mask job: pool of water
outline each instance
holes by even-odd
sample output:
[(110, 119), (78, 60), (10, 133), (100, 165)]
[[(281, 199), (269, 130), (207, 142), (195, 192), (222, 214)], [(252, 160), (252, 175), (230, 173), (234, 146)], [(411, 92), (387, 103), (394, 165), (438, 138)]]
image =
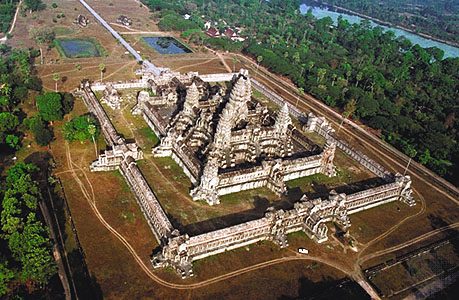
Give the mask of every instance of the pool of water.
[[(419, 44), (422, 48), (436, 47), (444, 51), (444, 57), (459, 57), (459, 48), (443, 43), (429, 39), (407, 31), (397, 28), (390, 27), (378, 24), (370, 20), (371, 26), (380, 26), (386, 30), (390, 30), (394, 32), (396, 36), (404, 36), (414, 44)], [(317, 18), (331, 17), (336, 25), (337, 20), (340, 15), (351, 23), (359, 23), (365, 19), (361, 17), (340, 12), (333, 11), (326, 7), (322, 7), (305, 4), (301, 4), (300, 7), (300, 11), (302, 14), (306, 14), (310, 8), (312, 10), (312, 14)]]
[(96, 44), (93, 41), (84, 39), (59, 39), (57, 41), (60, 46), (66, 57), (72, 58), (91, 57), (96, 57), (101, 55)]
[(159, 53), (162, 54), (177, 54), (189, 53), (193, 52), (174, 38), (172, 37), (143, 37), (143, 40), (151, 47)]

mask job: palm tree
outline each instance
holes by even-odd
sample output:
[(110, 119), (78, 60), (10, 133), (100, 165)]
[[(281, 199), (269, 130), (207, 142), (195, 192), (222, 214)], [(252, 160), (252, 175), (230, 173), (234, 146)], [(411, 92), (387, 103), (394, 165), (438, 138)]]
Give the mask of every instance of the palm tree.
[(417, 151), (412, 146), (408, 144), (405, 148), (404, 151), (409, 157), (409, 159), (404, 171), (403, 174), (405, 176), (412, 160), (417, 154)]
[(98, 156), (97, 145), (95, 141), (96, 127), (95, 125), (91, 124), (89, 125), (88, 126), (88, 131), (92, 138), (95, 150), (96, 158), (96, 160)]
[(317, 71), (317, 81), (318, 83), (323, 81), (324, 78), (327, 72), (327, 70), (323, 68), (319, 68)]
[(237, 60), (238, 59), (234, 56), (232, 57), (233, 67), (233, 72), (236, 72), (235, 67)]
[(348, 102), (347, 102), (344, 108), (343, 117), (337, 132), (338, 134), (344, 122), (344, 120), (351, 116), (355, 111), (356, 110), (357, 102), (355, 99), (352, 99)]
[(263, 60), (263, 56), (259, 55), (261, 56), (257, 56), (256, 61), (257, 59), (257, 72), (258, 74), (259, 65)]
[(299, 89), (298, 87), (298, 95), (296, 105), (297, 109), (298, 107), (298, 105), (300, 97), (301, 97), (305, 94), (304, 89), (300, 87)]
[(59, 74), (58, 73), (54, 73), (52, 76), (52, 78), (55, 82), (55, 92), (59, 91), (58, 90), (57, 85), (58, 87), (58, 82), (60, 79), (61, 78)]
[(104, 63), (100, 63), (99, 65), (99, 69), (101, 73), (100, 73), (101, 75), (101, 77), (100, 81), (102, 82), (103, 78), (103, 74), (105, 71), (106, 66), (105, 65)]

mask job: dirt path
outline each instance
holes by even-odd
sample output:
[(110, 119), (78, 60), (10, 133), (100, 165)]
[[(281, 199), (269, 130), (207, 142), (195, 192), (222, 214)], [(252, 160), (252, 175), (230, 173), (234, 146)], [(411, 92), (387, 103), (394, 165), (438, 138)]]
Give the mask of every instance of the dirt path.
[(459, 228), (459, 222), (452, 224), (439, 228), (427, 233), (395, 246), (366, 255), (360, 258), (358, 263), (361, 264), (371, 259), (390, 253), (407, 247), (416, 243), (424, 240), (434, 236), (440, 233), (453, 229)]
[(360, 249), (359, 257), (364, 253), (366, 249), (385, 238), (392, 233), (398, 229), (402, 225), (409, 220), (413, 218), (417, 217), (421, 215), (425, 212), (426, 208), (426, 204), (424, 199), (418, 192), (417, 194), (418, 196), (421, 201), (421, 209), (416, 213), (412, 215), (406, 217), (398, 222), (392, 227), (383, 233), (372, 240), (364, 244), (363, 243), (363, 248)]
[(6, 35), (11, 34), (14, 29), (16, 22), (19, 11), (22, 4), (23, 0), (20, 0), (20, 1), (17, 6), (15, 14), (10, 28), (4, 37), (2, 38), (0, 38), (0, 44), (5, 42), (7, 41), (7, 37)]
[[(68, 143), (66, 141), (66, 148), (67, 166), (77, 184), (78, 184), (84, 197), (87, 201), (95, 215), (104, 227), (116, 237), (127, 249), (131, 255), (146, 275), (154, 281), (163, 286), (175, 289), (194, 289), (199, 288), (250, 272), (260, 269), (286, 262), (303, 260), (304, 261), (315, 261), (324, 264), (342, 271), (355, 279), (359, 279), (360, 270), (351, 271), (346, 269), (341, 265), (329, 260), (318, 257), (293, 255), (279, 258), (260, 263), (237, 270), (196, 283), (190, 284), (178, 284), (164, 280), (152, 272), (151, 270), (139, 256), (129, 242), (107, 222), (97, 208), (96, 204), (96, 200), (92, 184), (86, 173), (87, 172), (72, 161), (71, 155)], [(378, 252), (379, 256), (401, 248), (432, 236), (449, 229), (459, 227), (459, 222), (447, 227), (441, 228), (388, 249), (383, 252)], [(77, 173), (77, 171), (82, 174), (87, 184), (82, 182)], [(361, 282), (358, 283), (362, 286), (366, 286)], [(90, 192), (86, 185), (89, 185)]]
[(219, 52), (215, 52), (216, 54), (219, 58), (225, 67), (228, 72), (231, 73), (232, 73), (232, 70), (228, 65), (223, 57)]
[(217, 58), (212, 58), (210, 59), (209, 59), (203, 62), (193, 64), (189, 65), (184, 65), (180, 67), (175, 69), (174, 71), (179, 71), (185, 68), (193, 67), (206, 64), (216, 59)]

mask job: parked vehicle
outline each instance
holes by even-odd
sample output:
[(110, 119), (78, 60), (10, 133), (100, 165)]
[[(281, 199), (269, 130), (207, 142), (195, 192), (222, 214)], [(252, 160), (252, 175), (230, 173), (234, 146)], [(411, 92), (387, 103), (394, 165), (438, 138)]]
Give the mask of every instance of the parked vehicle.
[(300, 248), (299, 247), (298, 252), (302, 254), (307, 254), (305, 255), (309, 254), (309, 250), (308, 250), (304, 248)]

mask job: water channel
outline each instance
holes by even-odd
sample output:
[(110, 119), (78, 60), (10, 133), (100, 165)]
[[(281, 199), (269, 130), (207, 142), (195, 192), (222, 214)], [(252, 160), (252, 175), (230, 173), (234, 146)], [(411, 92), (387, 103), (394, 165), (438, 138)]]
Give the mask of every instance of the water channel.
[[(414, 44), (419, 44), (422, 48), (437, 47), (444, 51), (444, 57), (459, 57), (459, 48), (450, 45), (426, 38), (410, 32), (397, 28), (389, 27), (384, 25), (378, 24), (370, 20), (370, 24), (373, 26), (380, 26), (386, 30), (390, 30), (394, 32), (396, 36), (404, 36)], [(338, 12), (328, 7), (324, 6), (318, 6), (308, 3), (309, 4), (303, 3), (305, 4), (300, 5), (300, 11), (302, 14), (306, 14), (310, 8), (312, 10), (312, 14), (317, 18), (329, 17), (336, 23), (339, 16), (341, 15), (344, 19), (348, 20), (351, 24), (356, 23), (360, 23), (364, 18), (354, 15), (349, 14), (342, 12)]]

